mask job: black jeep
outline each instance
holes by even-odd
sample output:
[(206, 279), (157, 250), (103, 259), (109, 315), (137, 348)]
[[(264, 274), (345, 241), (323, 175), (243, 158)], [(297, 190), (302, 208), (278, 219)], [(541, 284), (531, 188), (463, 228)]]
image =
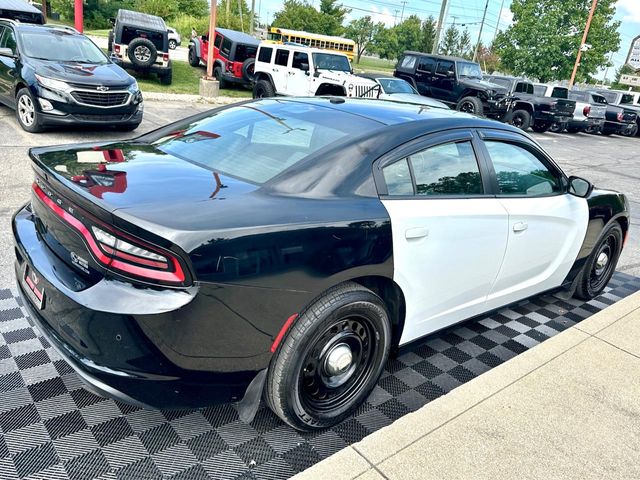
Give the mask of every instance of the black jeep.
[(524, 130), (530, 127), (535, 131), (541, 133), (547, 131), (552, 123), (565, 124), (573, 117), (576, 101), (536, 95), (533, 83), (523, 78), (504, 76), (490, 76), (486, 79), (491, 82), (505, 87), (513, 97), (512, 111), (504, 116), (502, 120)]
[(170, 85), (172, 81), (172, 66), (169, 56), (169, 44), (167, 26), (161, 17), (128, 10), (120, 9), (113, 21), (113, 30), (109, 32), (108, 45), (108, 50), (114, 60), (124, 68), (145, 73), (156, 73), (162, 84)]
[(506, 88), (483, 80), (481, 68), (479, 64), (461, 58), (406, 51), (399, 60), (393, 75), (406, 80), (417, 89), (420, 94), (438, 99), (460, 111), (482, 115), (492, 118), (501, 118), (509, 111), (511, 99)]

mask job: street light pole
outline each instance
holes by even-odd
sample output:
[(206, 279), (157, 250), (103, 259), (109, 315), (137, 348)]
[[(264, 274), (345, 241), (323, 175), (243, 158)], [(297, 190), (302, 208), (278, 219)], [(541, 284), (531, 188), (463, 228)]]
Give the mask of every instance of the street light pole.
[(569, 83), (569, 89), (573, 86), (582, 55), (582, 50), (586, 42), (590, 26), (597, 4), (597, 0), (593, 0), (581, 42), (579, 47), (571, 77)]
[(438, 49), (440, 38), (444, 23), (447, 13), (449, 4), (449, 0), (442, 0), (442, 3), (438, 21), (438, 25), (436, 29), (436, 32), (432, 49), (432, 54), (438, 54)]
[(479, 32), (478, 38), (474, 52), (473, 59), (472, 61), (476, 61), (477, 57), (482, 34), (487, 12), (489, 0), (487, 0), (485, 4), (485, 6), (483, 15)]
[(211, 1), (210, 14), (209, 31), (208, 38), (207, 61), (207, 79), (210, 80), (213, 78), (213, 65), (214, 61), (213, 59), (216, 23), (217, 6), (217, 2), (214, 0)]

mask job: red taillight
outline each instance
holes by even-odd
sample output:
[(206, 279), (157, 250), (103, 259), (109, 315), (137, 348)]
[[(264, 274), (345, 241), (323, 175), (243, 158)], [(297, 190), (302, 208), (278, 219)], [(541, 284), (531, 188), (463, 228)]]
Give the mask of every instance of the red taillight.
[(114, 49), (115, 53), (120, 54), (120, 45), (116, 45), (118, 44), (114, 45)]
[(103, 265), (124, 273), (148, 279), (180, 284), (185, 281), (185, 274), (177, 258), (167, 252), (161, 251), (121, 232), (116, 232), (113, 228), (102, 225), (93, 225), (89, 228), (77, 218), (56, 204), (35, 182), (32, 187), (37, 197), (60, 218), (78, 232), (83, 238), (96, 261)]
[(163, 60), (164, 62), (168, 62), (169, 60), (169, 55), (170, 54), (167, 53), (163, 54)]
[(589, 105), (588, 105), (583, 108), (583, 114), (585, 117), (589, 116), (591, 110), (591, 106)]
[(617, 116), (617, 120), (620, 122), (622, 122), (624, 120), (624, 116), (623, 112), (618, 112)]

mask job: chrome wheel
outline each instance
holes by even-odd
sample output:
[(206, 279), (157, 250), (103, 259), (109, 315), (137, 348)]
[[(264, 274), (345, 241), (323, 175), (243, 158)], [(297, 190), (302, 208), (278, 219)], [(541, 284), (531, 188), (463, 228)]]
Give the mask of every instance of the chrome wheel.
[(609, 235), (602, 243), (596, 254), (591, 270), (589, 280), (589, 286), (592, 291), (598, 292), (603, 288), (609, 280), (615, 267), (614, 257), (616, 256), (619, 250), (618, 237), (614, 235)]
[(348, 404), (359, 394), (371, 375), (380, 344), (376, 341), (376, 330), (374, 324), (364, 316), (350, 316), (336, 321), (323, 332), (306, 355), (299, 377), (299, 385), (301, 401), (307, 409), (317, 412), (324, 412), (336, 409)]
[(30, 127), (34, 124), (36, 115), (35, 108), (33, 102), (29, 96), (25, 94), (19, 98), (17, 107), (18, 113), (20, 120), (25, 126)]
[(147, 47), (143, 45), (139, 45), (141, 46), (136, 47), (134, 51), (134, 54), (135, 58), (141, 62), (147, 62), (151, 57), (151, 50)]

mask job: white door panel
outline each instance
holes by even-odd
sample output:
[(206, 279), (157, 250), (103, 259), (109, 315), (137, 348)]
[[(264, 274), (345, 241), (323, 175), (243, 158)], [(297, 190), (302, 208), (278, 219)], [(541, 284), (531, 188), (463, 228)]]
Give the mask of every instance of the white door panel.
[(401, 342), (402, 344), (484, 311), (484, 304), (498, 273), (505, 253), (508, 234), (508, 216), (502, 204), (496, 198), (462, 199), (433, 199), (404, 199), (382, 200), (391, 218), (393, 242), (394, 268), (394, 279), (405, 295), (406, 311), (405, 325)]
[(498, 277), (487, 299), (486, 311), (522, 299), (547, 290), (560, 286), (574, 262), (583, 241), (588, 223), (588, 207), (585, 199), (566, 194), (548, 197), (530, 198), (498, 198), (509, 214), (509, 236), (506, 254)]

